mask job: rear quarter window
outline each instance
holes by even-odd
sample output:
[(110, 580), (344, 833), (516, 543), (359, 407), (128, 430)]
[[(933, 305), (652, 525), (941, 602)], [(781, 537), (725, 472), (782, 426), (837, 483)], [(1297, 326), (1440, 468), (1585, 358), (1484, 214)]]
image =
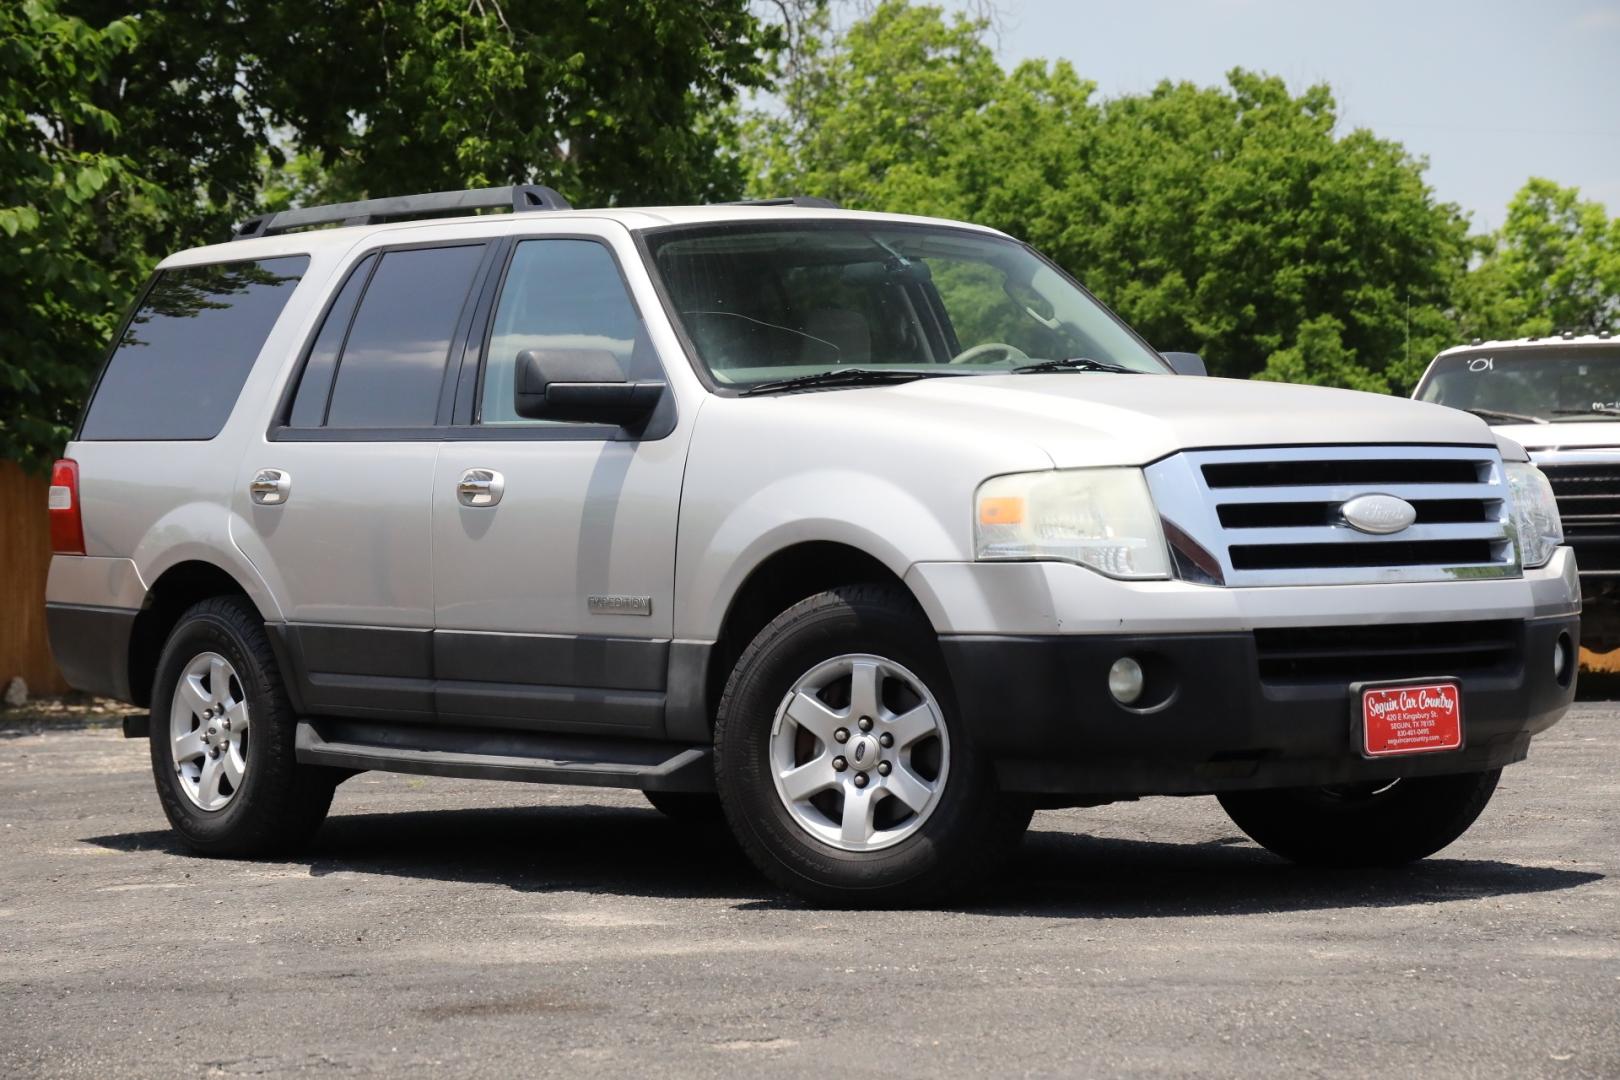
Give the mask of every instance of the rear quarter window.
[(160, 270), (115, 346), (97, 386), (78, 437), (85, 440), (207, 440), (216, 436), (229, 416), (258, 354), (309, 264), (306, 255)]

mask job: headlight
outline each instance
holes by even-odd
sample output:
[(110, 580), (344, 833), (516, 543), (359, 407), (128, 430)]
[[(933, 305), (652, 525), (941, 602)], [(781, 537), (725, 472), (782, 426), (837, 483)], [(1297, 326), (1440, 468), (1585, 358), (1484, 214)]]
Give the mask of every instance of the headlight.
[(1159, 579), (1169, 577), (1169, 559), (1159, 518), (1141, 470), (1133, 468), (1103, 468), (1017, 474), (993, 478), (980, 485), (976, 498), (975, 557), (982, 560), (1054, 559), (1075, 562), (1116, 578)]
[(1517, 535), (1521, 562), (1525, 568), (1539, 567), (1547, 563), (1564, 540), (1558, 509), (1553, 491), (1545, 474), (1534, 464), (1522, 462), (1508, 462), (1505, 467), (1510, 489), (1512, 518)]

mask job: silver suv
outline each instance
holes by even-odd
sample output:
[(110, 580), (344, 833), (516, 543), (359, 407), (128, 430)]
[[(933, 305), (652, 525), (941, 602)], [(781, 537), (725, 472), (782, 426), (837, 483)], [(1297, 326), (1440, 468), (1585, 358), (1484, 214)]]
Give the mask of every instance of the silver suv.
[(572, 210), (549, 189), (522, 186), (290, 211), (247, 223), (231, 242), (172, 255), (136, 299), (53, 482), (49, 623), (56, 655), (73, 684), (150, 710), (125, 726), (149, 737), (157, 790), (173, 827), (197, 851), (243, 855), (289, 849), (316, 830), (340, 781), (363, 769), (634, 788), (672, 816), (723, 815), (750, 857), (779, 885), (824, 904), (931, 902), (993, 876), (1037, 809), (1158, 795), (1216, 794), (1241, 829), (1278, 854), (1307, 863), (1380, 864), (1426, 857), (1461, 835), (1485, 806), (1501, 772), (1572, 700), (1579, 605), (1577, 574), (1544, 476), (1475, 417), (1433, 405), (1341, 391), (1204, 378), (1197, 357), (1157, 352), (1050, 261), (997, 231), (953, 222), (842, 211), (810, 200), (660, 209)]

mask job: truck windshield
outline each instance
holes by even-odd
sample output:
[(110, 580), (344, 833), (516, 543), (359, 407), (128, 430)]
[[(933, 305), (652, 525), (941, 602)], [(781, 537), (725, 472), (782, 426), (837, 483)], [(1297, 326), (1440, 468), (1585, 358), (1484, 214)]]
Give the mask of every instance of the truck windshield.
[(1121, 322), (1055, 267), (1017, 242), (960, 228), (842, 222), (767, 222), (664, 228), (645, 234), (652, 268), (663, 284), (673, 314), (716, 383), (738, 389), (846, 368), (962, 374), (1004, 372), (1038, 362), (1082, 357), (1137, 372), (1166, 374), (1168, 366)]
[(1530, 347), (1517, 346), (1503, 350), (1479, 349), (1448, 355), (1437, 360), (1419, 385), (1415, 396), (1421, 400), (1481, 413), (1491, 423), (1512, 423), (1515, 415), (1553, 422), (1613, 421), (1620, 416), (1620, 341), (1613, 346), (1597, 345)]

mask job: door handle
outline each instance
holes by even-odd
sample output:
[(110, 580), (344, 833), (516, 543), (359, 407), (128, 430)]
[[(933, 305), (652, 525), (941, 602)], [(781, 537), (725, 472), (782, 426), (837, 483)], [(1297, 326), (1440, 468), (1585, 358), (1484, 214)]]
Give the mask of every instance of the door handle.
[(500, 501), (504, 492), (504, 478), (501, 473), (489, 469), (475, 468), (464, 471), (457, 485), (457, 496), (462, 505), (476, 508), (496, 506)]
[(260, 505), (279, 505), (285, 503), (290, 495), (291, 477), (287, 472), (277, 469), (261, 469), (255, 475), (250, 484), (250, 493), (253, 502)]

